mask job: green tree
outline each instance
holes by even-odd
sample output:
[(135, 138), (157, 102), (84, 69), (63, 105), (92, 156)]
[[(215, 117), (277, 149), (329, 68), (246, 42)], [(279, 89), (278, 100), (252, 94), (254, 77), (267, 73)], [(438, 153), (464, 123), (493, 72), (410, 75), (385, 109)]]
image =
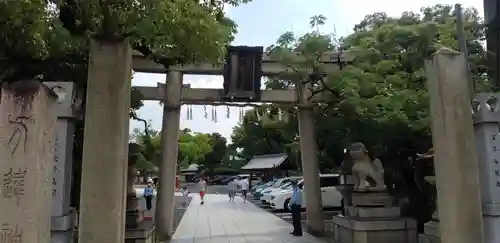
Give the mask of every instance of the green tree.
[(179, 142), (179, 153), (178, 157), (179, 161), (183, 161), (185, 159), (189, 160), (189, 164), (197, 164), (202, 165), (205, 161), (205, 155), (211, 151), (211, 140), (209, 134), (196, 133), (192, 132), (188, 129), (186, 129), (181, 131)]
[(51, 5), (47, 5), (45, 0), (33, 0), (29, 1), (3, 1), (0, 5), (0, 13), (3, 20), (0, 24), (0, 82), (12, 82), (37, 79), (42, 80), (86, 80), (87, 43), (84, 39), (71, 36), (69, 32), (62, 27), (61, 23), (57, 18), (57, 10)]
[(327, 20), (325, 16), (321, 15), (316, 15), (312, 17), (311, 16), (309, 24), (313, 28), (315, 28), (317, 33), (321, 32), (320, 31), (319, 28), (324, 25), (326, 20)]
[(146, 160), (143, 153), (141, 153), (137, 155), (136, 160), (135, 168), (142, 174), (146, 173), (144, 172), (149, 172), (154, 170), (156, 166), (150, 161)]
[(182, 1), (181, 0), (167, 1), (168, 0), (150, 1), (141, 0), (137, 1), (104, 1), (96, 0), (81, 2), (70, 0), (53, 0), (59, 10), (59, 18), (65, 27), (74, 35), (94, 38), (99, 40), (114, 41), (126, 38), (131, 42), (134, 48), (146, 56), (167, 67), (173, 65), (199, 61), (215, 61), (220, 58), (225, 46), (232, 40), (232, 35), (236, 30), (234, 22), (229, 19), (224, 15), (223, 8), (225, 3), (235, 5), (249, 1), (247, 0)]
[(207, 170), (212, 171), (217, 167), (218, 167), (222, 165), (224, 160), (227, 159), (227, 140), (221, 134), (217, 133), (213, 133), (209, 135), (210, 140), (211, 148), (210, 152), (206, 153), (204, 159), (204, 163), (205, 169), (209, 169)]
[(280, 121), (273, 110), (266, 106), (264, 106), (247, 111), (242, 122), (233, 131), (231, 137), (232, 143), (230, 146), (234, 149), (241, 148), (242, 149), (239, 154), (242, 158), (249, 160), (256, 155), (287, 152), (286, 144), (291, 143), (296, 133), (292, 128), (286, 129), (290, 126), (298, 127), (293, 123), (285, 120)]
[[(184, 129), (180, 131), (179, 142), (178, 161), (186, 167), (191, 164), (203, 164), (205, 160), (205, 155), (211, 151), (211, 140), (209, 134), (196, 133), (192, 132), (188, 129)], [(149, 132), (147, 133), (139, 129), (134, 130), (130, 137), (134, 138), (143, 148), (143, 154), (146, 160), (150, 161), (157, 166), (160, 166), (161, 162), (161, 132), (148, 128)]]
[(144, 156), (144, 152), (143, 148), (140, 144), (132, 142), (133, 143), (129, 143), (129, 151), (128, 162), (129, 166), (134, 166), (137, 170), (139, 172), (144, 175), (144, 173), (149, 172), (147, 171), (152, 171), (155, 167), (151, 161), (146, 160)]
[[(343, 38), (337, 38), (333, 35), (320, 33), (318, 28), (326, 20), (317, 16), (311, 18), (312, 31), (296, 38), (291, 32), (284, 33), (275, 44), (266, 49), (272, 54), (282, 58), (283, 62), (296, 70), (295, 74), (268, 79), (265, 85), (269, 88), (292, 88), (299, 82), (313, 82), (313, 93), (323, 93), (328, 96), (328, 105), (315, 107), (315, 123), (321, 168), (333, 168), (343, 160), (343, 150), (353, 141), (363, 141), (375, 156), (381, 157), (383, 161), (399, 161), (420, 151), (425, 151), (431, 146), (428, 101), (425, 85), (424, 60), (441, 47), (458, 48), (454, 13), (451, 6), (438, 5), (430, 7), (422, 8), (421, 13), (405, 12), (399, 18), (392, 18), (383, 13), (376, 13), (368, 15), (354, 27), (354, 33)], [(294, 139), (298, 132), (296, 113), (296, 109), (287, 109), (288, 122), (264, 122), (255, 117), (254, 112), (246, 113), (244, 121), (234, 129), (232, 137), (232, 147), (243, 148), (241, 155), (246, 158), (259, 154), (288, 151), (286, 147), (294, 150)], [(470, 8), (464, 11), (466, 36), (473, 76), (479, 90), (490, 90), (491, 88), (486, 76), (485, 51), (481, 41), (484, 35), (477, 9)], [(320, 71), (329, 72), (318, 61), (318, 55), (327, 51), (348, 52), (357, 58), (348, 65), (340, 65), (340, 71), (329, 73), (328, 78), (306, 75), (302, 70), (307, 67)], [(294, 51), (303, 55), (298, 57)]]

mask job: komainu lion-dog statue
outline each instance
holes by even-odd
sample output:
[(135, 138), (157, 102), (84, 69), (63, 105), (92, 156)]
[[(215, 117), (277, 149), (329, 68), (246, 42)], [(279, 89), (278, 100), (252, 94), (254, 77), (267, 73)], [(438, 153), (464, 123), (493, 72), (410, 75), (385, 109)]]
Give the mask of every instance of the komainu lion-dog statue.
[[(384, 191), (386, 188), (384, 180), (384, 169), (382, 164), (380, 160), (376, 159), (372, 160), (368, 155), (366, 148), (364, 144), (360, 142), (352, 143), (349, 151), (354, 163), (352, 169), (352, 173), (354, 177), (354, 191)], [(366, 181), (367, 177), (371, 178), (375, 183), (375, 185), (371, 187), (367, 187), (367, 182)]]

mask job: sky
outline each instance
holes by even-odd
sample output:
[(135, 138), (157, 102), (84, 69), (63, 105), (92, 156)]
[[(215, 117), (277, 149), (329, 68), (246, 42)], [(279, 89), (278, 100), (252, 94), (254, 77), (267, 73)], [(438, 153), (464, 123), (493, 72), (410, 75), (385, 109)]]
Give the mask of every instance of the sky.
[[(335, 32), (337, 36), (345, 36), (351, 33), (353, 26), (361, 21), (365, 15), (377, 12), (385, 12), (390, 16), (398, 16), (405, 11), (411, 11), (418, 12), (421, 7), (437, 4), (454, 4), (459, 3), (466, 7), (476, 7), (482, 15), (483, 9), (483, 0), (443, 0), (439, 1), (431, 0), (400, 1), (394, 0), (316, 0), (253, 0), (252, 2), (235, 8), (227, 6), (226, 13), (238, 24), (238, 32), (233, 45), (266, 46), (273, 44), (281, 34), (287, 31), (292, 31), (298, 36), (310, 31), (309, 17), (321, 14), (329, 19), (321, 31), (328, 33)], [(181, 111), (181, 118), (180, 125), (181, 129), (188, 128), (195, 132), (206, 133), (218, 132), (229, 140), (234, 126), (238, 124), (240, 107), (231, 107), (227, 117), (227, 107), (217, 107), (217, 122), (212, 121), (212, 106), (205, 107), (209, 117), (205, 118), (204, 106), (191, 106), (193, 119), (187, 119), (187, 106), (182, 106)], [(140, 117), (150, 121), (152, 126), (155, 130), (160, 130), (162, 121), (162, 108), (157, 101), (145, 101), (143, 106), (138, 112)], [(190, 83), (192, 88), (222, 88), (222, 76), (190, 75), (184, 75), (184, 83)], [(156, 86), (158, 82), (165, 83), (165, 75), (161, 74), (134, 73), (132, 85), (137, 86)], [(130, 131), (136, 128), (143, 128), (142, 124), (131, 120)]]

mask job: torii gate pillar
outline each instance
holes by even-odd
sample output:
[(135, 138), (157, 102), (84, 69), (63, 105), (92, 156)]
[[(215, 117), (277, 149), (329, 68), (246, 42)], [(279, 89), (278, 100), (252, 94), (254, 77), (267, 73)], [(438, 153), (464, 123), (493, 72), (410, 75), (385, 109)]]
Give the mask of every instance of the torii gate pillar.
[(128, 138), (130, 106), (132, 51), (129, 43), (125, 41), (116, 43), (100, 42), (92, 40), (90, 46), (90, 55), (88, 77), (83, 154), (80, 212), (79, 237), (79, 243), (124, 243), (125, 225), (127, 164), (128, 152)]
[(313, 112), (314, 104), (307, 98), (311, 97), (311, 92), (307, 84), (298, 84), (299, 102), (298, 109), (299, 107), (298, 119), (300, 142), (301, 159), (305, 189), (304, 191), (306, 200), (307, 216), (307, 231), (314, 235), (322, 235), (324, 232), (324, 225), (322, 205), (322, 200), (320, 188), (319, 168), (315, 130), (313, 118)]
[(160, 243), (171, 239), (173, 232), (173, 226), (175, 195), (175, 182), (177, 165), (178, 151), (178, 146), (180, 119), (181, 97), (181, 93), (183, 74), (179, 71), (170, 71), (167, 76), (167, 80), (164, 93), (163, 115), (161, 137), (161, 144), (162, 150), (158, 194), (156, 210), (156, 234)]

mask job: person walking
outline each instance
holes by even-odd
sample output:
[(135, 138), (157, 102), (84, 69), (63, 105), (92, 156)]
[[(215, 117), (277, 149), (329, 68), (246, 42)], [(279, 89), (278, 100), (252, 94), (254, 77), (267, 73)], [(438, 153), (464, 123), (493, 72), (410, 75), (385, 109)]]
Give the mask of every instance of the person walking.
[(154, 195), (154, 189), (152, 185), (152, 182), (148, 182), (147, 186), (144, 189), (144, 197), (146, 201), (146, 205), (147, 211), (150, 211), (152, 207), (152, 199)]
[(153, 184), (154, 188), (157, 188), (158, 186), (158, 177), (156, 177), (151, 180), (153, 180)]
[(182, 190), (182, 196), (181, 209), (187, 209), (187, 208), (189, 204), (189, 193), (190, 193), (187, 188), (188, 187), (183, 187)]
[(206, 178), (201, 178), (199, 182), (198, 183), (199, 193), (201, 201), (201, 205), (205, 204), (204, 203), (204, 198), (206, 193), (207, 187), (207, 183), (205, 179)]
[(228, 183), (229, 201), (230, 202), (235, 202), (235, 199), (236, 193), (238, 190), (238, 184), (237, 179), (234, 179)]
[(293, 189), (293, 193), (288, 206), (291, 211), (292, 215), (293, 232), (291, 232), (292, 235), (297, 236), (302, 236), (301, 216), (302, 202), (302, 192), (300, 188), (298, 186), (296, 181), (292, 181), (291, 184)]
[(245, 203), (246, 203), (247, 195), (249, 188), (249, 184), (248, 179), (242, 179), (240, 182), (242, 195), (244, 202)]

